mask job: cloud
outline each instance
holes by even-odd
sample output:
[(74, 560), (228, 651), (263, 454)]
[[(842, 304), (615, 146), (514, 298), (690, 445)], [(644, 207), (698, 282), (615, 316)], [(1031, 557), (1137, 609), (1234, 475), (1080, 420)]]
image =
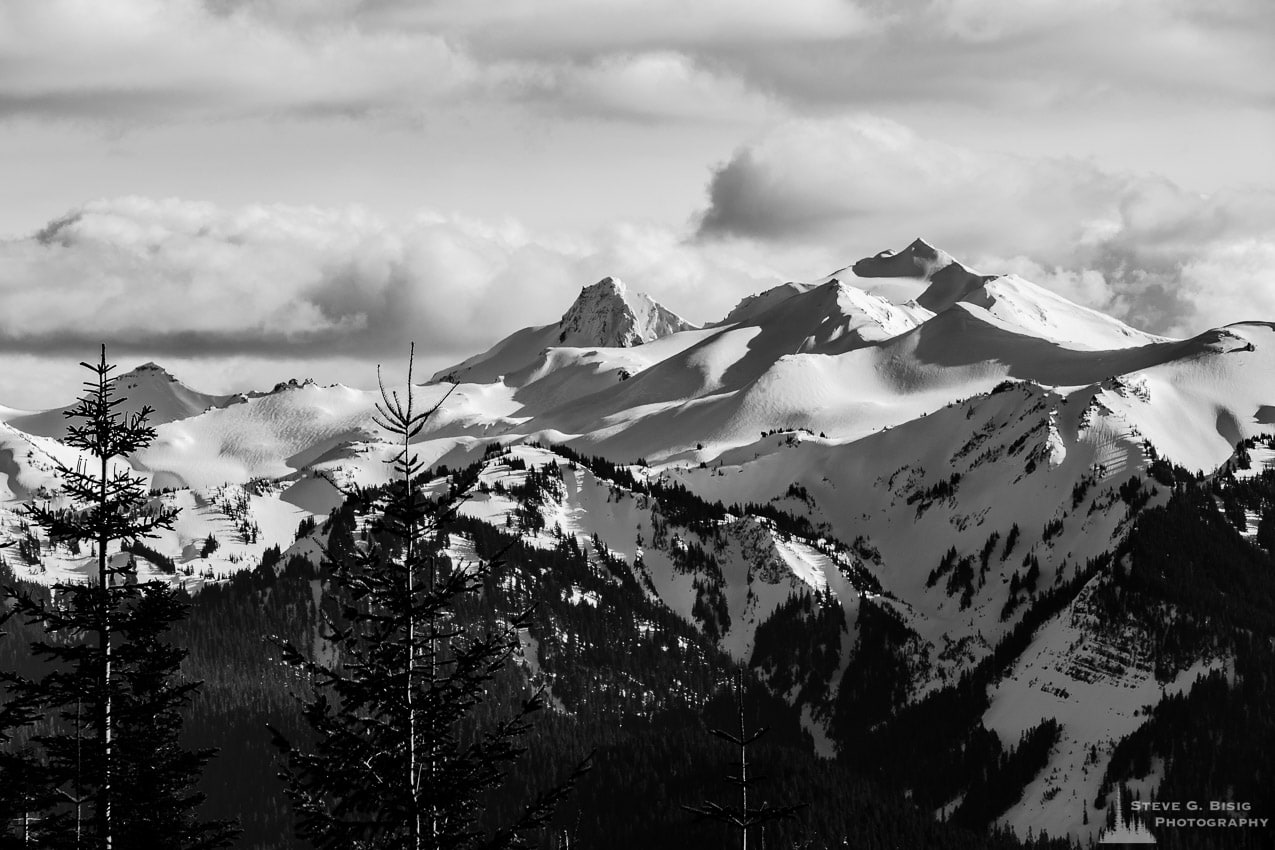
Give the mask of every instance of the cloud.
[(1031, 158), (961, 147), (926, 138), (897, 123), (868, 115), (835, 120), (790, 122), (739, 150), (713, 173), (697, 234), (706, 241), (741, 238), (776, 244), (787, 242), (898, 246), (913, 235), (922, 235), (988, 272), (1018, 272), (1095, 308), (1110, 310), (1137, 325), (1162, 333), (1195, 333), (1209, 325), (1254, 318), (1275, 318), (1274, 266), (1266, 266), (1275, 237), (1275, 193), (1256, 189), (1200, 195), (1154, 175), (1109, 172), (1081, 159)]
[(609, 55), (579, 64), (558, 65), (526, 83), (526, 97), (537, 97), (552, 106), (576, 115), (594, 115), (648, 121), (673, 118), (685, 121), (732, 120), (742, 114), (762, 115), (781, 110), (768, 97), (750, 89), (734, 76), (702, 66), (684, 54), (672, 50), (634, 54)]
[(310, 29), (348, 21), (365, 30), (423, 31), (445, 34), (450, 40), (469, 42), (480, 55), (542, 57), (551, 55), (594, 56), (599, 54), (682, 48), (696, 50), (713, 44), (813, 43), (852, 37), (875, 27), (877, 16), (856, 3), (843, 0), (813, 0), (783, 5), (761, 0), (452, 0), (422, 3), (411, 0), (298, 4), (289, 0), (219, 0), (210, 6), (223, 14), (248, 15), (287, 28)]
[(103, 340), (122, 353), (186, 356), (247, 355), (270, 358), (343, 357), (371, 359), (399, 352), (413, 339), (425, 357), (466, 357), (520, 327), (557, 321), (582, 286), (615, 274), (688, 316), (717, 315), (742, 295), (774, 282), (762, 267), (752, 267), (716, 247), (685, 244), (673, 231), (649, 225), (615, 224), (585, 236), (536, 235), (516, 222), (492, 223), (425, 212), (407, 222), (388, 222), (364, 210), (271, 206), (224, 209), (210, 204), (131, 197), (90, 203), (55, 220), (31, 237), (0, 242), (0, 349), (11, 352), (78, 355)]
[[(730, 118), (766, 110), (766, 98), (729, 73), (678, 49), (677, 38), (620, 39), (611, 50), (577, 54), (552, 50), (518, 51), (513, 44), (475, 43), (486, 31), (481, 22), (491, 18), (532, 37), (545, 32), (543, 15), (488, 9), (485, 14), (398, 4), (199, 3), (194, 0), (120, 0), (107, 4), (51, 0), (41, 3), (0, 6), (0, 51), (6, 72), (0, 76), (0, 116), (85, 119), (119, 129), (150, 123), (280, 117), (354, 117), (413, 124), (437, 120), (439, 108), (453, 116), (484, 107), (512, 110), (548, 103), (567, 112), (646, 120), (653, 116)], [(634, 27), (660, 13), (622, 3)], [(722, 19), (724, 8), (706, 16), (689, 15), (705, 21)], [(602, 26), (593, 15), (581, 19)]]
[(458, 115), (484, 106), (505, 109), (552, 103), (567, 112), (649, 120), (653, 114), (673, 120), (706, 117), (686, 102), (709, 104), (711, 117), (755, 121), (780, 104), (800, 112), (830, 105), (875, 108), (895, 101), (1031, 108), (1062, 103), (1133, 105), (1149, 93), (1175, 105), (1229, 101), (1267, 109), (1275, 96), (1270, 43), (1275, 26), (1275, 7), (1264, 0), (1236, 0), (1214, 4), (1166, 0), (812, 0), (790, 5), (756, 0), (512, 0), (497, 3), (474, 0), (338, 0), (326, 3), (282, 0), (132, 0), (0, 4), (0, 115), (88, 119), (118, 127), (150, 122), (280, 116), (357, 116), (395, 122), (428, 122), (440, 108)]
[[(1027, 251), (1052, 242), (1057, 219), (1073, 220), (1090, 213), (1110, 194), (1107, 178), (1093, 166), (1076, 160), (1037, 160), (976, 151), (924, 137), (896, 122), (867, 114), (838, 119), (793, 121), (780, 125), (756, 142), (742, 146), (711, 175), (708, 206), (698, 227), (702, 236), (726, 235), (819, 241), (843, 237), (848, 230), (866, 230), (876, 238), (897, 234), (898, 223), (981, 251), (1011, 243)], [(1052, 214), (1041, 220), (1020, 214), (1016, 208), (1040, 199), (1040, 192), (1049, 192)]]
[(0, 55), (6, 56), (6, 72), (0, 85), (0, 108), (10, 114), (91, 119), (115, 125), (205, 117), (269, 116), (284, 112), (349, 114), (414, 108), (421, 103), (455, 100), (500, 83), (501, 76), (512, 71), (499, 65), (481, 69), (441, 36), (422, 33), (366, 32), (334, 24), (307, 35), (275, 26), (247, 14), (216, 16), (195, 0), (130, 0), (104, 4), (53, 0), (36, 4), (6, 4), (0, 11)]
[(1275, 91), (1269, 42), (1275, 31), (1275, 8), (1262, 0), (1230, 0), (1209, 13), (1204, 4), (1173, 0), (907, 0), (891, 3), (860, 2), (874, 23), (854, 38), (803, 45), (801, 49), (743, 49), (721, 44), (711, 49), (729, 56), (743, 78), (795, 104), (857, 106), (876, 109), (900, 101), (949, 107), (954, 102), (978, 108), (1015, 108), (1033, 112), (1065, 106), (1145, 110), (1147, 97), (1180, 109), (1221, 100), (1258, 107), (1268, 106)]

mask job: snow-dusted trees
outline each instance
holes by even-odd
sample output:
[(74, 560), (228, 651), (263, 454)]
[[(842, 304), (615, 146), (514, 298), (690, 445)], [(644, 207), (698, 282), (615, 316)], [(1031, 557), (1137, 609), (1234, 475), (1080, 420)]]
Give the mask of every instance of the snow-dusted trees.
[(488, 568), (481, 563), (452, 562), (442, 551), (446, 538), (441, 526), (455, 503), (431, 498), (424, 489), (424, 466), (410, 446), (442, 401), (428, 408), (418, 404), (410, 364), (404, 397), (383, 387), (377, 421), (399, 448), (392, 460), (393, 480), (382, 493), (350, 492), (350, 500), (368, 505), (367, 541), (329, 548), (331, 588), (341, 607), (340, 622), (324, 635), (331, 651), (318, 659), (294, 645), (282, 643), (284, 661), (307, 673), (315, 695), (303, 704), (303, 714), (316, 739), (313, 749), (298, 747), (276, 732), (276, 742), (284, 753), (284, 772), (299, 820), (299, 832), (320, 848), (391, 848), (516, 847), (548, 820), (570, 781), (534, 799), (513, 822), (492, 833), (479, 823), (485, 794), (502, 785), (506, 771), (524, 750), (519, 742), (541, 704), (538, 694), (511, 708), (505, 719), (480, 721), (478, 715), (490, 683), (519, 650), (518, 630), (527, 626), (527, 613), (508, 613), (503, 620), (486, 626), (458, 617), (460, 605), (480, 593)]
[(32, 644), (31, 654), (47, 663), (42, 676), (5, 675), (6, 707), (27, 727), (40, 721), (28, 747), (10, 756), (29, 782), (25, 806), (36, 811), (35, 839), (38, 846), (88, 848), (156, 846), (225, 847), (234, 831), (225, 824), (198, 824), (193, 811), (203, 798), (192, 790), (209, 753), (186, 753), (179, 747), (180, 712), (198, 685), (180, 682), (179, 667), (185, 653), (163, 641), (171, 624), (186, 615), (185, 597), (159, 581), (140, 586), (127, 574), (129, 558), (121, 550), (172, 525), (177, 511), (149, 499), (145, 478), (134, 473), (126, 458), (149, 445), (156, 433), (148, 423), (150, 408), (124, 414), (103, 346), (98, 364), (82, 364), (92, 373), (81, 399), (65, 414), (70, 421), (64, 443), (85, 458), (73, 468), (59, 462), (60, 498), (28, 506), (27, 517), (45, 529), (52, 543), (90, 543), (96, 560), (87, 581), (55, 584), (47, 597), (6, 588), (7, 616), (42, 627), (49, 638)]

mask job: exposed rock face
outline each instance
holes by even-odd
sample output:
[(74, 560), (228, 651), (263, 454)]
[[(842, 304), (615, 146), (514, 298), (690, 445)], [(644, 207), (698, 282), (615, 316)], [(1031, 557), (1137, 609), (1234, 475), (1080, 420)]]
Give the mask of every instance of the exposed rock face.
[(696, 327), (642, 293), (630, 292), (621, 281), (608, 276), (595, 284), (583, 288), (579, 296), (559, 322), (558, 344), (582, 347), (632, 347), (681, 331)]

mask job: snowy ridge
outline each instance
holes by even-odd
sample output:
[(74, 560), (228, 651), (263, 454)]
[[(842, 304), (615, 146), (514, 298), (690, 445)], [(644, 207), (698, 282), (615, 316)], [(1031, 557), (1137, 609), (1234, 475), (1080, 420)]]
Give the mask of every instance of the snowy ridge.
[(1015, 330), (1068, 347), (1090, 350), (1118, 349), (1166, 341), (1162, 338), (1135, 329), (1115, 319), (1067, 300), (1016, 275), (985, 275), (960, 264), (948, 253), (917, 239), (901, 252), (886, 251), (856, 263), (852, 268), (854, 274), (862, 279), (891, 278), (914, 278), (925, 287), (916, 297), (917, 304), (934, 313), (943, 312), (960, 302), (976, 305)]
[(1168, 341), (1164, 338), (1137, 330), (1100, 312), (1073, 303), (1016, 275), (1006, 275), (986, 282), (964, 295), (961, 300), (982, 307), (994, 316), (1019, 329), (1066, 347), (1094, 350), (1127, 348)]
[[(160, 366), (151, 361), (119, 376), (115, 385), (116, 396), (127, 399), (118, 409), (123, 413), (135, 413), (145, 406), (151, 408), (150, 425), (159, 425), (195, 416), (207, 410), (223, 407), (243, 401), (242, 395), (210, 395), (190, 388)], [(10, 421), (13, 426), (31, 434), (61, 439), (65, 434), (68, 421), (64, 413), (68, 407), (13, 417)]]

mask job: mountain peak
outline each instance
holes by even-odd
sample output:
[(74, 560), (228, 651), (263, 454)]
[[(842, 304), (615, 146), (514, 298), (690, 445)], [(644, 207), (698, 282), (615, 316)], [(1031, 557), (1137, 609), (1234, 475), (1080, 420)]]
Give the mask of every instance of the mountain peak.
[(887, 249), (871, 257), (859, 260), (850, 268), (857, 276), (867, 278), (881, 278), (902, 277), (927, 279), (940, 270), (955, 263), (954, 258), (949, 254), (931, 245), (923, 239), (918, 237), (900, 252)]
[(608, 276), (581, 288), (578, 296), (558, 322), (519, 330), (500, 341), (487, 351), (435, 373), (432, 380), (482, 383), (509, 380), (512, 386), (522, 386), (537, 363), (543, 364), (550, 348), (598, 349), (603, 348), (630, 348), (697, 327), (642, 293), (631, 291), (619, 278)]
[(268, 392), (259, 395), (273, 395), (292, 390), (300, 389), (312, 386), (317, 386), (317, 382), (312, 378), (308, 377), (300, 380), (294, 377), (287, 380), (279, 382)]
[(160, 365), (152, 361), (149, 361), (138, 366), (121, 376), (121, 377), (130, 376), (136, 377), (147, 376), (151, 376), (165, 379), (171, 382), (177, 382), (177, 378)]
[(591, 285), (582, 288), (580, 294), (558, 323), (558, 344), (578, 347), (630, 347), (696, 327), (644, 294), (630, 291), (619, 279), (608, 276)]
[(593, 284), (582, 287), (579, 295), (568, 312), (582, 306), (617, 299), (626, 303), (630, 300), (630, 293), (626, 286), (620, 279), (610, 276), (606, 276)]
[(944, 253), (930, 244), (923, 237), (918, 237), (904, 249), (904, 253), (910, 253), (915, 256), (931, 259), (936, 259), (939, 255)]
[(958, 262), (949, 254), (918, 237), (899, 253), (889, 250), (883, 251), (872, 257), (859, 260), (850, 268), (861, 278), (914, 278), (927, 281), (930, 286), (915, 300), (923, 307), (934, 312), (939, 312), (966, 297), (983, 285), (996, 279), (997, 275), (981, 275)]
[(581, 294), (592, 292), (613, 293), (623, 297), (627, 292), (627, 287), (619, 279), (609, 276), (603, 278), (596, 283), (589, 286), (582, 287)]
[[(119, 409), (123, 413), (135, 413), (145, 408), (150, 408), (149, 424), (156, 426), (197, 415), (211, 408), (222, 407), (235, 402), (236, 396), (206, 394), (190, 388), (157, 363), (150, 360), (116, 377), (115, 396), (124, 402)], [(68, 406), (8, 419), (10, 424), (29, 434), (62, 439), (66, 433), (65, 412), (72, 407)]]

